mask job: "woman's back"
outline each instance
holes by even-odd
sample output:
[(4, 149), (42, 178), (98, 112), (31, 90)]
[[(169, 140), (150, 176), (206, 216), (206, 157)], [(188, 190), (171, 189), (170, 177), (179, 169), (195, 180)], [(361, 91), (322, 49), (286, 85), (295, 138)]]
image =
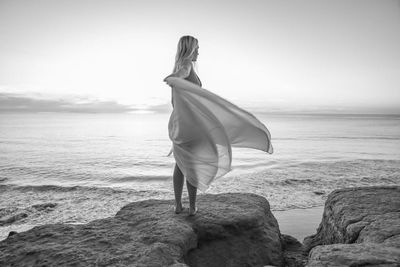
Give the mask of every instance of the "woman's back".
[(199, 78), (195, 72), (193, 68), (193, 65), (190, 70), (190, 71), (189, 75), (184, 79), (190, 82), (194, 83), (200, 86), (201, 88), (202, 86), (202, 84)]

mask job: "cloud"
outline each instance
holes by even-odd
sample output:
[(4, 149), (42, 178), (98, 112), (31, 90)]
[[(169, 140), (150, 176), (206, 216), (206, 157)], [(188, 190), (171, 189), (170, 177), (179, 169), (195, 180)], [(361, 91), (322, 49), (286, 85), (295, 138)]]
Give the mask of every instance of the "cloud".
[[(30, 93), (26, 92), (20, 93), (0, 92), (0, 113), (9, 112), (60, 112), (83, 113), (135, 113), (139, 114), (144, 113), (168, 113), (172, 111), (172, 106), (170, 102), (160, 104), (136, 105), (126, 105), (116, 102), (118, 101), (100, 100), (89, 96), (71, 95), (66, 95), (60, 96), (48, 94)], [(265, 103), (259, 102), (248, 102), (242, 103), (241, 107), (250, 112), (257, 114), (265, 113), (272, 114), (349, 114), (400, 114), (400, 109), (397, 107), (388, 106), (384, 108), (380, 107), (364, 107), (344, 105), (339, 107), (329, 106), (331, 107), (324, 106), (296, 105), (292, 103), (276, 103), (282, 101), (270, 101)]]
[(114, 113), (137, 112), (144, 111), (161, 113), (169, 110), (167, 104), (143, 107), (138, 107), (121, 104), (115, 101), (109, 101), (92, 99), (88, 97), (83, 97), (79, 96), (66, 98), (33, 94), (27, 94), (5, 93), (0, 93), (0, 112), (64, 112), (87, 113)]

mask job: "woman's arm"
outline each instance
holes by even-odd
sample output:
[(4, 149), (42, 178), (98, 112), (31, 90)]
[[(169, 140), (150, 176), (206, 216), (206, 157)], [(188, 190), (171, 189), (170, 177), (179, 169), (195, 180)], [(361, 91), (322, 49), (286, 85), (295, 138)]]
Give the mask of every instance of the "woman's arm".
[(165, 82), (166, 80), (166, 79), (170, 77), (174, 77), (183, 78), (183, 79), (189, 76), (191, 69), (192, 65), (191, 60), (185, 60), (183, 63), (181, 68), (177, 71), (171, 74), (164, 79)]
[[(183, 63), (182, 67), (177, 71), (171, 74), (165, 78), (164, 77), (164, 82), (168, 82), (165, 80), (170, 77), (174, 77), (183, 78), (183, 79), (189, 76), (191, 69), (192, 65), (191, 60), (185, 60)], [(171, 93), (171, 103), (174, 108), (173, 100), (173, 97)]]

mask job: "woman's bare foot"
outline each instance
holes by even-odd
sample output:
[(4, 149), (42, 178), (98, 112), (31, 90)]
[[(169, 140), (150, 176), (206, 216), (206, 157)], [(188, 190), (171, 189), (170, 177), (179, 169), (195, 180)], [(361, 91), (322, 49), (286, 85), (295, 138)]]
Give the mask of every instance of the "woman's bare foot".
[(194, 209), (191, 207), (189, 209), (189, 216), (193, 216), (197, 213), (198, 209), (196, 206)]
[(178, 214), (181, 213), (184, 209), (181, 203), (176, 205), (175, 204), (174, 211), (177, 215)]

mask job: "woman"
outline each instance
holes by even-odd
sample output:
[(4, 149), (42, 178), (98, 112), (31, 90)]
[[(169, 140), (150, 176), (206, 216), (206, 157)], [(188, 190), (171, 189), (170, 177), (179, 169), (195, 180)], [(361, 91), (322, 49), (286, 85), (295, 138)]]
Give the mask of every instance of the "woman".
[[(191, 36), (183, 36), (179, 40), (173, 73), (164, 79), (165, 82), (169, 77), (176, 77), (185, 79), (198, 85), (201, 87), (202, 85), (200, 80), (196, 74), (193, 69), (193, 62), (197, 61), (199, 45), (198, 44), (198, 40)], [(182, 212), (183, 208), (181, 201), (181, 199), (184, 181), (184, 176), (182, 172), (176, 163), (173, 175), (173, 179), (175, 198), (175, 213), (179, 213)], [(194, 215), (197, 211), (195, 204), (197, 192), (197, 189), (195, 185), (192, 185), (187, 179), (186, 183), (189, 197), (190, 208), (189, 206), (189, 215)], [(171, 100), (173, 107), (174, 105), (173, 94)]]
[(172, 88), (172, 104), (174, 108), (168, 126), (170, 139), (173, 143), (172, 151), (176, 162), (173, 177), (175, 200), (175, 213), (181, 213), (183, 209), (181, 200), (184, 178), (185, 176), (189, 197), (189, 215), (195, 215), (197, 211), (196, 202), (197, 187), (204, 192), (213, 180), (226, 174), (231, 170), (232, 153), (231, 146), (253, 148), (272, 153), (271, 137), (267, 128), (253, 115), (205, 89), (201, 88), (202, 84), (193, 67), (193, 62), (197, 61), (199, 45), (197, 39), (191, 36), (182, 36), (179, 41), (173, 73), (164, 79)]

